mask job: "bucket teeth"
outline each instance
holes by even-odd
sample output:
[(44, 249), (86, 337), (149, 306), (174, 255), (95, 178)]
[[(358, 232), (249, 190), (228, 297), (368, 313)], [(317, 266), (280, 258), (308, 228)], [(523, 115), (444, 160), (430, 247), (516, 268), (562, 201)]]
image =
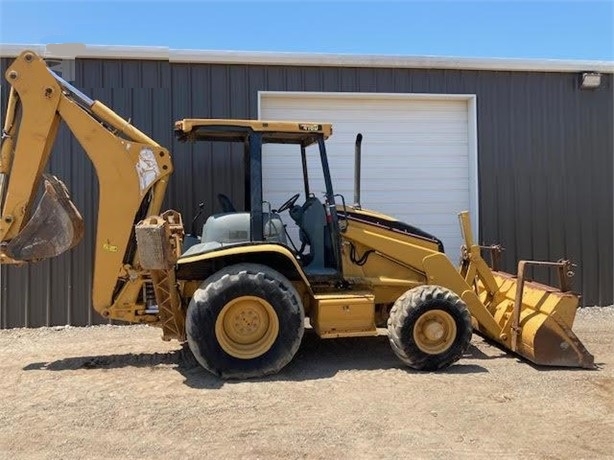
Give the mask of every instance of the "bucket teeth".
[(44, 174), (44, 192), (37, 208), (31, 218), (18, 235), (9, 242), (6, 248), (6, 254), (16, 260), (31, 262), (56, 256), (75, 246), (82, 239), (84, 232), (83, 220), (79, 212), (70, 199), (66, 188), (62, 182), (54, 176)]

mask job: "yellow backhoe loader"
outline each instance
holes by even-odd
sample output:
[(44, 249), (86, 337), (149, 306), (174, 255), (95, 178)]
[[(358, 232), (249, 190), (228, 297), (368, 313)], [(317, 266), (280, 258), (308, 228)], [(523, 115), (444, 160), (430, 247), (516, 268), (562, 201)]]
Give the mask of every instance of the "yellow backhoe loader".
[[(105, 318), (162, 327), (163, 339), (185, 341), (201, 365), (221, 378), (250, 378), (276, 373), (292, 360), (302, 339), (306, 320), (321, 338), (372, 336), (385, 326), (395, 354), (411, 368), (430, 371), (446, 368), (461, 358), (469, 344), (474, 330), (506, 349), (538, 365), (592, 368), (594, 359), (571, 330), (579, 298), (568, 290), (569, 262), (549, 263), (561, 273), (560, 289), (525, 280), (525, 267), (536, 262), (520, 261), (518, 276), (506, 274), (487, 264), (473, 239), (468, 213), (460, 212), (460, 227), (464, 237), (460, 267), (454, 267), (437, 237), (395, 219), (360, 207), (360, 141), (357, 137), (355, 204), (346, 206), (344, 197), (334, 194), (324, 141), (333, 134), (330, 124), (245, 120), (183, 119), (173, 125), (178, 139), (187, 142), (234, 142), (244, 145), (249, 211), (238, 211), (227, 197), (219, 195), (223, 211), (209, 216), (200, 231), (186, 234), (180, 213), (172, 210), (160, 213), (162, 202), (173, 167), (170, 152), (98, 101), (93, 100), (49, 70), (42, 58), (28, 50), (15, 59), (4, 75), (11, 86), (0, 154), (0, 259), (3, 264), (24, 264), (55, 256), (77, 245), (83, 234), (82, 219), (61, 180), (44, 172), (60, 122), (64, 122), (93, 162), (100, 188), (93, 273), (93, 308)], [(264, 144), (282, 144), (289, 155), (301, 155), (304, 201), (298, 192), (276, 209), (263, 201), (262, 157)], [(326, 191), (319, 198), (310, 188), (307, 150), (315, 150)], [(40, 187), (45, 191), (36, 210), (32, 204)], [(287, 225), (295, 225), (299, 235), (291, 238)]]

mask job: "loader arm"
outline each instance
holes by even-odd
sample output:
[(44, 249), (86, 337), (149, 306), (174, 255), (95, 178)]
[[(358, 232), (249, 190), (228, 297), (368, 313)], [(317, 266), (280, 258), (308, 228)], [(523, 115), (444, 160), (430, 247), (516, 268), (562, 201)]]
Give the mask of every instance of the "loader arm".
[[(524, 281), (521, 268), (517, 277), (490, 268), (480, 254), (480, 246), (474, 243), (468, 212), (461, 212), (459, 219), (464, 242), (461, 266), (457, 269), (445, 254), (436, 249), (432, 243), (425, 243), (415, 238), (350, 217), (343, 235), (344, 241), (360, 246), (365, 254), (375, 253), (390, 262), (387, 267), (390, 274), (400, 273), (392, 269), (394, 265), (411, 269), (418, 274), (418, 283), (431, 284), (444, 287), (456, 293), (466, 305), (474, 321), (474, 329), (509, 350), (539, 365), (562, 366), (594, 368), (594, 358), (571, 330), (579, 298), (563, 287), (559, 288)], [(519, 266), (538, 263), (565, 269), (566, 262), (550, 263), (546, 262), (520, 261)], [(366, 264), (365, 274), (372, 269)], [(406, 283), (410, 288), (417, 284)], [(392, 284), (388, 278), (385, 283)]]
[[(160, 211), (172, 166), (169, 152), (100, 102), (92, 100), (49, 70), (42, 58), (30, 51), (23, 51), (7, 70), (5, 75), (10, 87), (0, 155), (0, 263), (20, 264), (52, 257), (74, 246), (83, 234), (81, 217), (69, 198), (68, 193), (59, 180), (44, 174), (61, 121), (65, 123), (92, 162), (99, 182), (99, 195), (92, 289), (94, 309), (105, 317), (133, 320), (140, 308), (135, 305), (146, 272), (139, 269), (134, 240), (134, 227), (137, 222)], [(38, 209), (33, 212), (35, 198), (43, 177), (45, 184), (45, 192)]]

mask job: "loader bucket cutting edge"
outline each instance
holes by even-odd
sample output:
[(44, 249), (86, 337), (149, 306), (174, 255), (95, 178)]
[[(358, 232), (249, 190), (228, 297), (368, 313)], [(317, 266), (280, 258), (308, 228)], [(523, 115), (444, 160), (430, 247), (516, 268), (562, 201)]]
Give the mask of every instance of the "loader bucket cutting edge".
[[(505, 337), (493, 337), (483, 331), (479, 331), (489, 338), (494, 340), (513, 352), (537, 365), (563, 367), (577, 367), (591, 369), (595, 368), (593, 355), (589, 352), (572, 330), (579, 299), (572, 292), (563, 292), (553, 287), (534, 282), (524, 281), (518, 324), (514, 324), (514, 306), (517, 290), (517, 278), (502, 272), (492, 272), (499, 287), (499, 291), (490, 309), (497, 322), (504, 326)], [(515, 344), (511, 337), (516, 334)], [(483, 290), (482, 285), (479, 290)]]
[(62, 182), (54, 176), (44, 174), (44, 193), (32, 217), (23, 228), (19, 234), (8, 243), (6, 253), (15, 260), (28, 261), (35, 261), (56, 256), (75, 246), (82, 239), (84, 232), (84, 226), (82, 217), (77, 209), (70, 199), (66, 188)]

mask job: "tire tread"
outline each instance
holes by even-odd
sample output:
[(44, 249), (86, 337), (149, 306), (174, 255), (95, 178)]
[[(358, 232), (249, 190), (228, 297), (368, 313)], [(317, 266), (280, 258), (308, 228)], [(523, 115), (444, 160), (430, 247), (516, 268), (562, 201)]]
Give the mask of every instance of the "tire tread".
[[(464, 302), (453, 292), (448, 289), (434, 285), (423, 285), (407, 291), (397, 299), (390, 312), (388, 323), (389, 341), (394, 352), (400, 360), (413, 369), (422, 370), (438, 370), (449, 366), (460, 359), (471, 341), (472, 331), (471, 316)], [(419, 350), (412, 340), (405, 336), (403, 330), (412, 315), (416, 313), (423, 305), (432, 300), (448, 304), (449, 308), (460, 316), (460, 328), (457, 320), (457, 330), (462, 335), (454, 341), (460, 345), (444, 351), (443, 356), (438, 355), (429, 355)]]
[[(305, 313), (298, 293), (292, 284), (282, 275), (269, 267), (263, 265), (247, 263), (243, 263), (227, 267), (210, 276), (195, 292), (189, 308), (186, 320), (186, 329), (189, 347), (199, 364), (212, 373), (224, 379), (244, 379), (261, 377), (277, 373), (290, 362), (298, 350), (303, 337)], [(298, 315), (300, 323), (297, 334), (292, 335), (290, 343), (281, 344), (281, 354), (261, 368), (256, 370), (224, 369), (216, 363), (220, 357), (202, 353), (199, 345), (190, 332), (195, 317), (203, 314), (207, 316), (207, 321), (216, 322), (216, 313), (206, 305), (212, 305), (216, 298), (223, 295), (230, 286), (255, 281), (262, 292), (254, 292), (254, 295), (263, 296), (267, 291), (276, 290), (282, 293), (283, 303), (291, 305), (294, 310), (293, 315)], [(280, 330), (285, 326), (280, 319)]]

